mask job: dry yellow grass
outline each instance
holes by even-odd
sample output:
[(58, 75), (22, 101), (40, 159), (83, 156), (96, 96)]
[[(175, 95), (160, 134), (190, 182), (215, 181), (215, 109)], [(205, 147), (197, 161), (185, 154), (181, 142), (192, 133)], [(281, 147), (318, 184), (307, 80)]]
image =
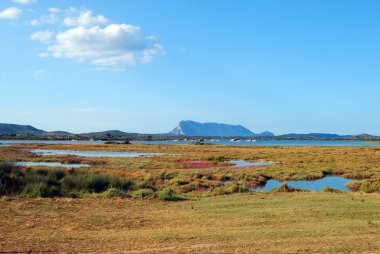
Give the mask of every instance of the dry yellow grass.
[(98, 197), (78, 199), (39, 199), (0, 198), (0, 251), (30, 251), (117, 253), (376, 253), (380, 252), (380, 198), (379, 194), (287, 193), (285, 194), (247, 194), (215, 197), (183, 202), (171, 203), (154, 200), (108, 199)]

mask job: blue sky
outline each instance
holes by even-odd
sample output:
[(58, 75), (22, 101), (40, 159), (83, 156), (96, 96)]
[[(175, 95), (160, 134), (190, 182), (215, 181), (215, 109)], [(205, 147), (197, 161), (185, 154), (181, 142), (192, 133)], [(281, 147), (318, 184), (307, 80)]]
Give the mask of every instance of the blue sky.
[(369, 133), (380, 135), (379, 99), (380, 85), (380, 1), (322, 0), (317, 1), (271, 0), (234, 1), (194, 0), (133, 1), (123, 0), (0, 0), (0, 122), (26, 124), (47, 130), (63, 130), (79, 132), (113, 129), (135, 132), (152, 133), (166, 132), (174, 128), (178, 121), (188, 119), (203, 122), (219, 122), (243, 125), (255, 132), (268, 130), (278, 134), (293, 132), (325, 132), (345, 134)]

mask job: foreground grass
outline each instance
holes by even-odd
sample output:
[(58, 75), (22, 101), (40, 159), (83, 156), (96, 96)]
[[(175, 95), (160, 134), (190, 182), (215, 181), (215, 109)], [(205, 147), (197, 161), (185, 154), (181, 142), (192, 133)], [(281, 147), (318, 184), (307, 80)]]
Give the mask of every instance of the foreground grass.
[(281, 193), (277, 194), (245, 194), (205, 198), (197, 200), (172, 203), (153, 200), (111, 199), (103, 198), (61, 199), (0, 198), (0, 250), (7, 251), (97, 252), (128, 253), (376, 253), (380, 252), (380, 196), (376, 194), (342, 193)]

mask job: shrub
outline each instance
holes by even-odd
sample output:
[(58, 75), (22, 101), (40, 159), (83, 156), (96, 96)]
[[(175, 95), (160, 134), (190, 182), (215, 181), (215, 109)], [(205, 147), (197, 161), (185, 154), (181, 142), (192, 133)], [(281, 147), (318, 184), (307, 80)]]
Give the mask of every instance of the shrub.
[(154, 191), (158, 190), (157, 189), (152, 182), (152, 181), (157, 182), (157, 180), (144, 179), (144, 180), (137, 182), (138, 183), (134, 185), (134, 188), (139, 189), (150, 189)]
[(86, 190), (87, 190), (91, 192), (99, 193), (104, 191), (107, 190), (110, 185), (110, 182), (109, 177), (105, 176), (106, 175), (90, 174), (86, 174), (85, 181)]
[(322, 192), (339, 193), (343, 191), (338, 190), (340, 189), (333, 188), (326, 186), (327, 187), (323, 187), (321, 191)]
[(67, 175), (63, 178), (60, 180), (61, 188), (62, 192), (66, 194), (75, 193), (81, 192), (82, 193), (88, 192), (87, 187), (86, 178), (86, 174), (82, 173), (75, 172)]
[(353, 182), (346, 183), (346, 187), (349, 188), (352, 192), (356, 192), (360, 190), (361, 184), (361, 182), (355, 181)]
[(184, 199), (184, 198), (176, 196), (173, 190), (169, 188), (165, 188), (160, 191), (156, 192), (155, 197), (156, 197), (162, 200), (167, 201), (179, 201)]
[(60, 180), (65, 176), (65, 171), (61, 169), (55, 169), (53, 170), (49, 170), (48, 174), (49, 178), (59, 181)]
[(57, 197), (61, 196), (61, 194), (58, 188), (54, 186), (48, 186), (48, 184), (44, 182), (37, 182), (33, 183), (30, 183), (25, 186), (23, 193), (25, 196), (32, 197)]
[(224, 162), (230, 160), (224, 156), (212, 156), (206, 159), (209, 161), (218, 162)]
[(322, 170), (322, 175), (324, 176), (333, 175), (335, 171), (334, 169), (324, 169), (326, 170)]
[(228, 194), (226, 191), (225, 187), (223, 186), (218, 186), (220, 187), (216, 187), (211, 190), (211, 195), (216, 196)]
[(154, 195), (154, 191), (151, 189), (140, 189), (135, 191), (131, 194), (132, 199), (133, 198), (142, 198), (149, 197)]
[(126, 193), (123, 191), (117, 188), (114, 188), (112, 187), (110, 188), (104, 192), (103, 193), (104, 196), (109, 198), (116, 197), (123, 197), (121, 198), (127, 197)]
[(347, 183), (346, 185), (350, 190), (354, 192), (359, 191), (368, 193), (379, 192), (380, 192), (380, 179), (370, 179), (368, 180), (358, 181)]
[(100, 193), (112, 188), (118, 189), (125, 192), (130, 190), (134, 186), (134, 182), (130, 178), (113, 175), (107, 175), (91, 173), (80, 171), (75, 171), (77, 172), (67, 175), (60, 181), (63, 192), (68, 193), (76, 192), (85, 193)]
[(17, 165), (13, 162), (0, 162), (0, 195), (11, 195), (17, 193), (21, 190), (22, 186), (22, 181), (23, 173)]
[(360, 191), (368, 193), (379, 192), (380, 192), (380, 179), (376, 180), (366, 180), (362, 181), (361, 188), (360, 186)]
[(77, 197), (87, 193), (101, 193), (107, 191), (106, 196), (125, 196), (125, 192), (129, 191), (134, 185), (134, 183), (130, 178), (112, 175), (105, 175), (81, 171), (72, 170), (67, 172), (61, 169), (49, 170), (40, 169), (36, 170), (26, 170), (25, 173), (16, 167), (14, 163), (2, 162), (0, 165), (0, 195), (18, 193), (22, 192), (24, 195), (32, 197), (53, 197), (64, 196)]
[(134, 184), (134, 183), (130, 178), (119, 176), (108, 176), (109, 180), (109, 182), (110, 186), (116, 188), (120, 189), (124, 191), (128, 191), (133, 188)]
[(272, 192), (308, 192), (307, 190), (303, 190), (301, 189), (295, 188), (288, 186), (288, 184), (286, 183), (281, 184), (278, 188), (273, 189)]
[(190, 182), (184, 179), (182, 178), (184, 177), (177, 177), (179, 176), (175, 177), (169, 181), (169, 185), (174, 185), (178, 186), (190, 184), (188, 183)]

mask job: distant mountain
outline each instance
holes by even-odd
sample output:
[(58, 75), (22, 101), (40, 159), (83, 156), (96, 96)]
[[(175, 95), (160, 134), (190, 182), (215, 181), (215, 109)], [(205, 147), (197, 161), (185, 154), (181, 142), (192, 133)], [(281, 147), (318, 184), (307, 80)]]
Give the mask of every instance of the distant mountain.
[(379, 138), (379, 136), (376, 136), (368, 134), (363, 133), (363, 134), (356, 135), (352, 136), (353, 139), (357, 139), (361, 140), (372, 139)]
[(10, 124), (0, 123), (0, 134), (4, 134), (8, 135), (15, 134), (21, 134), (25, 135), (29, 134), (32, 135), (43, 135), (47, 133), (47, 132), (33, 127), (29, 125), (24, 125)]
[(324, 139), (333, 139), (346, 138), (350, 138), (354, 136), (350, 135), (343, 135), (324, 133), (317, 133), (301, 134), (292, 133), (288, 134), (281, 135), (278, 137), (285, 138), (294, 138), (292, 139), (299, 138), (307, 138)]
[(74, 134), (64, 131), (55, 131), (51, 132), (48, 132), (47, 134), (52, 136), (57, 135), (72, 135)]
[(109, 130), (105, 131), (99, 132), (94, 132), (78, 134), (81, 136), (88, 137), (103, 137), (107, 136), (118, 137), (124, 137), (133, 135), (137, 135), (138, 134), (124, 132), (119, 130)]
[(168, 135), (181, 136), (246, 136), (253, 137), (264, 136), (268, 137), (270, 136), (274, 136), (274, 134), (269, 132), (264, 132), (260, 134), (256, 134), (244, 127), (240, 125), (233, 125), (218, 123), (201, 123), (193, 121), (188, 120), (186, 121), (180, 121), (177, 127), (175, 127), (172, 131), (168, 133)]
[[(35, 127), (28, 125), (6, 124), (0, 123), (0, 134), (5, 135), (27, 135), (50, 136), (67, 136), (76, 135), (65, 131), (57, 131), (49, 132), (35, 128)], [(108, 136), (115, 137), (122, 137), (138, 135), (134, 133), (129, 133), (118, 130), (109, 130), (105, 131), (99, 132), (94, 132), (78, 134), (79, 136), (88, 137), (104, 137)]]
[(275, 136), (272, 132), (266, 131), (263, 132), (258, 134), (254, 134), (258, 137), (274, 137)]

